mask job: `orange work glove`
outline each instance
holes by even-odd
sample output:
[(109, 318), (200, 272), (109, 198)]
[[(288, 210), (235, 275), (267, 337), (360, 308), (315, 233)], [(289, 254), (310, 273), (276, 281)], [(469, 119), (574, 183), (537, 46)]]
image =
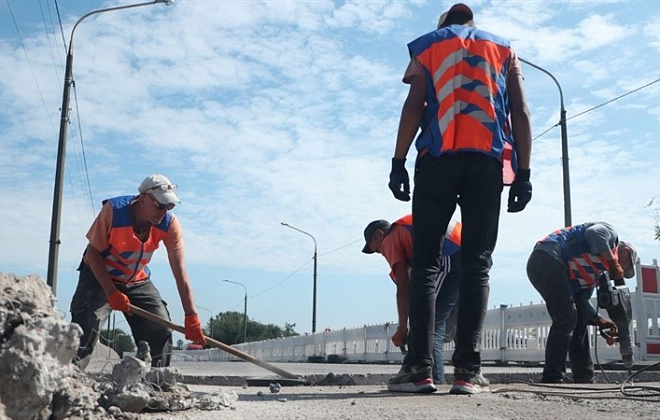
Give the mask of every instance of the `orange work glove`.
[(623, 269), (617, 260), (611, 260), (613, 261), (609, 261), (609, 267), (610, 265), (609, 274), (611, 279), (614, 280), (620, 280), (622, 279), (624, 275), (624, 271)]
[(129, 306), (130, 301), (128, 296), (118, 290), (116, 290), (107, 297), (110, 307), (114, 310), (121, 311), (126, 313), (132, 316), (132, 312)]
[(391, 339), (394, 345), (398, 347), (401, 347), (406, 345), (407, 339), (407, 335), (408, 333), (407, 328), (401, 329), (399, 328), (392, 337)]
[(201, 323), (198, 314), (185, 314), (185, 338), (193, 342), (201, 344), (205, 346), (207, 343), (202, 330)]

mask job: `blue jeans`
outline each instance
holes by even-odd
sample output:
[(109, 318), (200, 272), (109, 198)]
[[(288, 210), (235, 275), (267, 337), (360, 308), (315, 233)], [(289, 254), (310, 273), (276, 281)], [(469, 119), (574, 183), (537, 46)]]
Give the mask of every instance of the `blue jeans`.
[(448, 263), (446, 269), (447, 273), (444, 279), (438, 282), (435, 315), (435, 330), (433, 344), (433, 368), (432, 373), (434, 382), (443, 384), (446, 383), (444, 366), (443, 349), (445, 343), (446, 333), (449, 318), (452, 311), (455, 311), (459, 294), (459, 287), (462, 274), (460, 255), (460, 251), (445, 259)]

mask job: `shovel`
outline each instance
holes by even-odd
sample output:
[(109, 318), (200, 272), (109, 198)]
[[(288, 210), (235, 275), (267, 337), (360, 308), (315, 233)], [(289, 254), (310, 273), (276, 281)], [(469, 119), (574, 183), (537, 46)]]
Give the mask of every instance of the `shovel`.
[[(301, 384), (305, 384), (307, 382), (298, 376), (284, 370), (254, 357), (233, 347), (209, 337), (205, 336), (207, 343), (211, 346), (217, 348), (272, 372), (284, 378), (292, 380)], [(179, 332), (185, 334), (185, 328), (161, 317), (146, 311), (134, 305), (129, 303), (129, 307), (134, 314), (163, 326)]]

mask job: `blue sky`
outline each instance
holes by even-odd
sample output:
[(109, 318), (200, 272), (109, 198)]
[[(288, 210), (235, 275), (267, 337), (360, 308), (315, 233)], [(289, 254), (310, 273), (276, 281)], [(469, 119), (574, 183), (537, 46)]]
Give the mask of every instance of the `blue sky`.
[[(135, 193), (143, 177), (158, 171), (177, 183), (182, 204), (174, 210), (184, 227), (187, 264), (203, 322), (213, 313), (243, 309), (243, 289), (222, 279), (243, 283), (248, 291), (248, 315), (257, 321), (276, 324), (295, 323), (299, 332), (311, 332), (312, 306), (313, 240), (280, 224), (286, 222), (313, 235), (318, 243), (317, 331), (396, 320), (395, 290), (382, 257), (361, 254), (363, 228), (371, 219), (395, 219), (411, 211), (409, 203), (397, 202), (386, 187), (401, 107), (408, 88), (400, 81), (408, 61), (406, 43), (434, 28), (438, 16), (453, 3), (444, 1), (179, 1), (171, 6), (157, 5), (100, 14), (86, 19), (75, 32), (74, 83), (67, 149), (57, 291), (58, 307), (66, 313), (77, 282), (77, 266), (86, 243), (85, 234), (104, 198)], [(653, 240), (654, 213), (646, 204), (660, 196), (658, 83), (581, 116), (573, 116), (660, 78), (660, 2), (650, 1), (589, 1), (472, 1), (477, 26), (509, 38), (520, 56), (550, 71), (562, 85), (567, 113), (573, 223), (604, 220), (618, 228), (620, 237), (635, 244), (644, 264), (660, 256), (660, 243)], [(0, 270), (23, 275), (34, 273), (46, 277), (65, 51), (53, 0), (8, 0), (0, 3), (0, 236)], [(532, 161), (533, 200), (522, 214), (502, 213), (499, 240), (492, 269), (490, 307), (541, 301), (525, 275), (525, 262), (535, 242), (564, 224), (560, 130), (557, 126), (535, 140)], [(558, 87), (544, 73), (524, 64), (525, 85), (535, 137), (559, 121)], [(182, 309), (163, 249), (151, 264), (153, 279), (168, 302), (174, 322), (183, 323)], [(67, 44), (74, 21), (89, 11), (128, 2), (58, 0)], [(409, 153), (408, 168), (411, 172), (414, 153)]]

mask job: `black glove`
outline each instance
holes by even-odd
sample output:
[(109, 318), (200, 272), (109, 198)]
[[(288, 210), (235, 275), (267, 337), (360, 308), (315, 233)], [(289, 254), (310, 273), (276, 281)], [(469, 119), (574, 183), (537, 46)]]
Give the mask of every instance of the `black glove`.
[(522, 211), (530, 201), (532, 196), (532, 186), (529, 180), (530, 176), (530, 169), (518, 169), (514, 180), (510, 187), (507, 211), (513, 213)]
[(410, 190), (408, 173), (405, 167), (406, 158), (402, 159), (392, 158), (392, 169), (389, 178), (390, 180), (388, 185), (395, 198), (402, 201), (410, 201)]

